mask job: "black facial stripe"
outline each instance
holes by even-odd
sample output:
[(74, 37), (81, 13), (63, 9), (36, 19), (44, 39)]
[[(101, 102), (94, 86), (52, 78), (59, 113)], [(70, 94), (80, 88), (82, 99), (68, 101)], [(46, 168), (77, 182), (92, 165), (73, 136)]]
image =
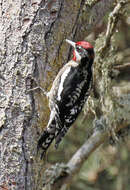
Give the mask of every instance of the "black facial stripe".
[(87, 49), (84, 48), (80, 46), (78, 46), (77, 45), (76, 50), (80, 55), (82, 57), (88, 56), (88, 52)]
[(80, 51), (84, 49), (85, 48), (81, 48), (83, 47), (77, 45), (76, 48), (77, 51)]

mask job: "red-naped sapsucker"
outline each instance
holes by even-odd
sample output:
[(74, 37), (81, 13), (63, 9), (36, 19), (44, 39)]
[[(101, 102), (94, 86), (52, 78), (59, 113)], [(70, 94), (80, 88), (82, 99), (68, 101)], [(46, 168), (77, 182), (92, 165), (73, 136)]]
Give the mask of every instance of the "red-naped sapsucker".
[(63, 67), (59, 72), (54, 81), (51, 89), (47, 94), (47, 95), (49, 99), (49, 105), (51, 113), (50, 114), (50, 118), (47, 126), (43, 133), (38, 142), (38, 148), (42, 148), (43, 152), (41, 156), (43, 157), (46, 151), (54, 139), (55, 139), (55, 147), (57, 148), (62, 138), (63, 138), (67, 131), (77, 118), (89, 96), (92, 83), (92, 67), (94, 59), (94, 51), (93, 47), (89, 42), (83, 41), (76, 42), (76, 43), (69, 40), (65, 40), (74, 48), (73, 55), (73, 59), (63, 66)]

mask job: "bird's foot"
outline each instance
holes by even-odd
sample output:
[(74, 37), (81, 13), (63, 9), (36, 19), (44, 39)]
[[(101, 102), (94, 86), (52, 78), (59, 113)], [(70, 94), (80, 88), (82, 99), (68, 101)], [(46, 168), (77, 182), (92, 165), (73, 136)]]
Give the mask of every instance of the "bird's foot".
[(33, 88), (32, 88), (26, 91), (28, 92), (28, 93), (32, 91), (38, 90), (42, 90), (41, 91), (45, 96), (47, 96), (48, 92), (45, 91), (42, 87), (38, 86)]
[(27, 93), (38, 90), (42, 90), (40, 91), (46, 96), (48, 96), (48, 92), (43, 88), (40, 86), (39, 85), (37, 81), (34, 77), (30, 76), (29, 79), (30, 77), (32, 81), (33, 79), (34, 83), (35, 81), (36, 87), (32, 88), (27, 90)]
[(57, 142), (55, 145), (55, 149), (58, 149), (59, 144)]
[(61, 136), (58, 135), (55, 139), (55, 147), (57, 150), (62, 139)]

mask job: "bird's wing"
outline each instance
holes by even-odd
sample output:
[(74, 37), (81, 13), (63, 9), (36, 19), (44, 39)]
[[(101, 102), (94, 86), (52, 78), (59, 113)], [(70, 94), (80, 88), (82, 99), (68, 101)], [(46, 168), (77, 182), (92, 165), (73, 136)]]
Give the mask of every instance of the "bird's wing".
[[(69, 78), (70, 80), (69, 76), (71, 71), (72, 73), (72, 69), (70, 68), (75, 68), (79, 65), (74, 61), (71, 61), (69, 62), (60, 70), (53, 83), (50, 91), (48, 94), (49, 96), (49, 101), (51, 105), (51, 102), (55, 102), (56, 104), (57, 100), (60, 101), (61, 99), (61, 93), (63, 96), (63, 93), (64, 89), (62, 88), (66, 87), (65, 85), (65, 81), (68, 81), (69, 84)], [(70, 92), (69, 90), (68, 92), (69, 88), (70, 85), (66, 85), (68, 86), (66, 90), (67, 94), (66, 95)]]

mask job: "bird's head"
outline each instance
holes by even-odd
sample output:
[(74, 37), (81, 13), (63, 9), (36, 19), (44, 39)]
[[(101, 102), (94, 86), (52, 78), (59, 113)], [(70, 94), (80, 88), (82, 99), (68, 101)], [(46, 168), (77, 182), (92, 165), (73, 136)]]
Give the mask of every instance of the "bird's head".
[(94, 51), (93, 47), (89, 42), (83, 41), (74, 42), (70, 40), (66, 39), (66, 43), (67, 42), (74, 48), (73, 55), (73, 60), (78, 62), (83, 58), (87, 57), (90, 61), (91, 58), (93, 61), (94, 57)]

